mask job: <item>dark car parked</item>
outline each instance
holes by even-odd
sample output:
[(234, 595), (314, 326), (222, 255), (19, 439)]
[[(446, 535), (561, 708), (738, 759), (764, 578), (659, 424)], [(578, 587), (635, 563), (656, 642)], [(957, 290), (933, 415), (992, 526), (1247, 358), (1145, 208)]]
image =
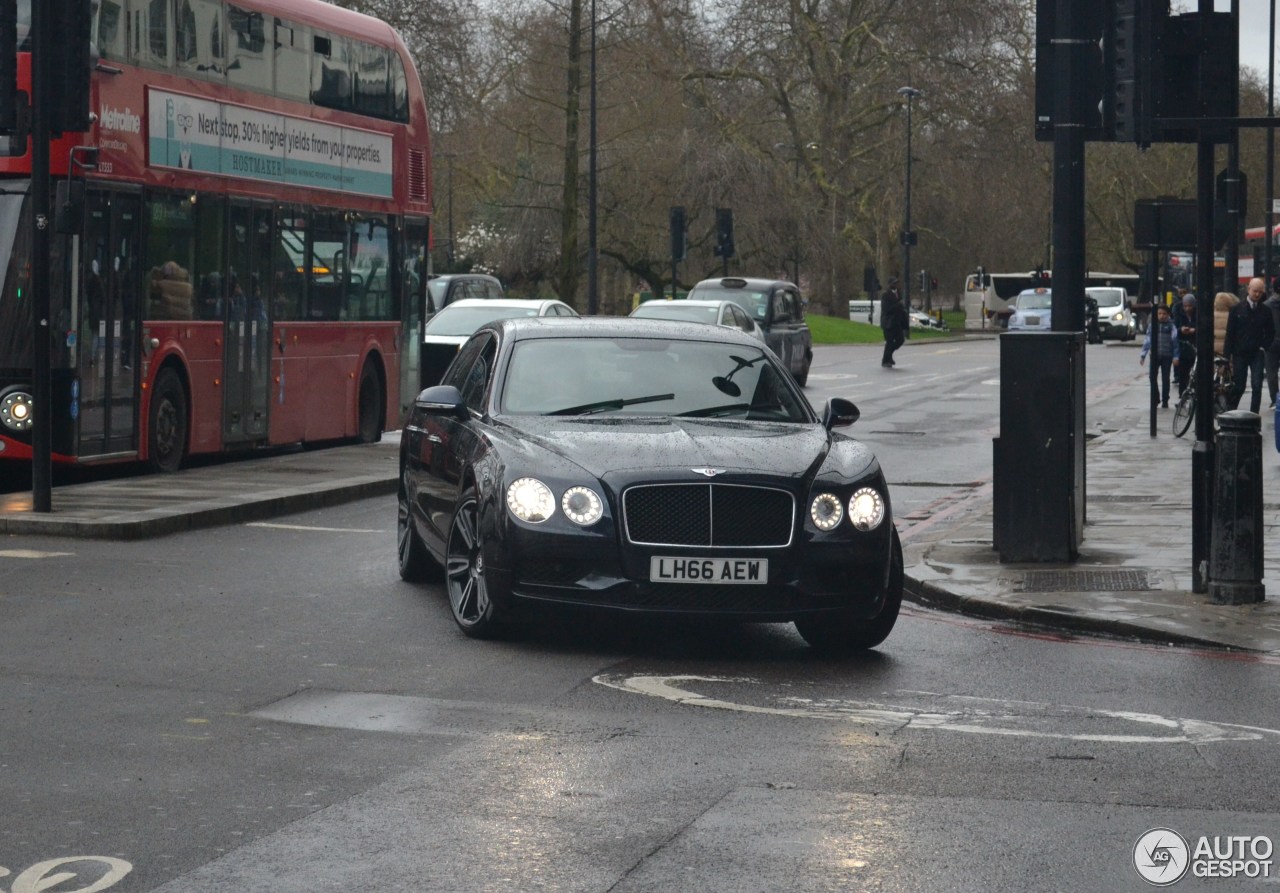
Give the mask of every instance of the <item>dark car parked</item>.
[(688, 298), (706, 300), (729, 299), (741, 306), (764, 331), (766, 344), (776, 354), (802, 387), (806, 384), (812, 360), (812, 337), (804, 316), (804, 303), (798, 286), (788, 281), (730, 277), (702, 280), (689, 291)]
[(397, 529), (400, 576), (409, 581), (442, 574), (455, 621), (467, 636), (492, 637), (527, 610), (555, 604), (617, 611), (716, 616), (742, 621), (792, 622), (812, 646), (837, 652), (870, 648), (886, 639), (899, 613), (903, 582), (902, 556), (883, 473), (870, 449), (836, 430), (857, 420), (859, 410), (849, 401), (834, 397), (819, 416), (773, 354), (752, 337), (726, 328), (634, 319), (506, 319), (486, 325), (466, 342), (440, 384), (419, 393), (401, 439)]
[(501, 299), (506, 296), (503, 287), (498, 279), (490, 275), (474, 273), (446, 274), (431, 277), (427, 283), (427, 313), (428, 317), (456, 301), (466, 299)]

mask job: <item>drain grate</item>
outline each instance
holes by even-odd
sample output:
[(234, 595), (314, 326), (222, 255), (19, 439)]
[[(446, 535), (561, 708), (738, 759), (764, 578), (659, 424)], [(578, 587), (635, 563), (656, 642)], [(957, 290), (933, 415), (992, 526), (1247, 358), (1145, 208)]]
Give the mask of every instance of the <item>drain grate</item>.
[(1146, 591), (1152, 589), (1145, 570), (1141, 570), (1034, 570), (1025, 572), (1018, 592), (1089, 592), (1112, 591)]

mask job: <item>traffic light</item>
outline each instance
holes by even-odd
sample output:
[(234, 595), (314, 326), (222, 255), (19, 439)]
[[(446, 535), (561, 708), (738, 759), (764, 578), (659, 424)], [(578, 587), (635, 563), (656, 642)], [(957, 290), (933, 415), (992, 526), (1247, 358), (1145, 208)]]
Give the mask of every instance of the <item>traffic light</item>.
[(1163, 80), (1162, 48), (1165, 23), (1168, 18), (1168, 0), (1116, 0), (1111, 35), (1111, 47), (1108, 54), (1113, 94), (1115, 140), (1149, 145), (1155, 137), (1153, 125)]
[(0, 132), (11, 133), (17, 128), (18, 119), (17, 60), (17, 0), (0, 0)]
[(82, 132), (90, 129), (90, 77), (92, 65), (90, 45), (92, 21), (91, 0), (40, 0), (48, 4), (44, 20), (46, 28), (42, 48), (50, 53), (51, 59), (46, 70), (54, 77), (55, 95), (49, 115), (49, 129), (53, 132)]
[(673, 262), (680, 262), (686, 260), (687, 250), (687, 225), (686, 210), (684, 206), (673, 206), (670, 210), (670, 225), (671, 255)]
[(1118, 0), (1073, 0), (1073, 34), (1067, 34), (1057, 19), (1057, 0), (1037, 0), (1035, 40), (1035, 138), (1046, 142), (1053, 139), (1060, 80), (1057, 73), (1057, 54), (1064, 51), (1072, 54), (1075, 86), (1068, 94), (1070, 122), (1080, 126), (1086, 140), (1107, 141), (1114, 139), (1111, 106), (1113, 91), (1108, 77), (1110, 48), (1108, 39), (1113, 5)]
[(716, 232), (717, 242), (714, 255), (727, 259), (733, 257), (735, 253), (733, 226), (733, 213), (731, 208), (717, 208), (716, 213)]

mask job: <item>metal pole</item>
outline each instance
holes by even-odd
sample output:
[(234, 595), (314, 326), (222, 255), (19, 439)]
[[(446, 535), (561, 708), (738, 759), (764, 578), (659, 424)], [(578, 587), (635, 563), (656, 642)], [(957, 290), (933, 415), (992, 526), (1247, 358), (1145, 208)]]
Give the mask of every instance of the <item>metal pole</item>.
[(596, 0), (591, 0), (590, 66), (589, 161), (589, 200), (588, 253), (588, 290), (587, 311), (589, 315), (597, 314), (599, 309), (598, 266), (597, 173), (597, 87)]
[(449, 243), (448, 256), (450, 269), (452, 272), (456, 253), (453, 210), (453, 197), (454, 177), (452, 160), (454, 156), (451, 152), (446, 156), (448, 164), (449, 185), (448, 194), (448, 225)]
[(1228, 150), (1226, 184), (1228, 206), (1226, 212), (1229, 228), (1229, 232), (1224, 252), (1224, 290), (1239, 294), (1239, 235), (1241, 228), (1241, 211), (1239, 207), (1240, 185), (1239, 150), (1239, 130), (1233, 130), (1227, 146)]
[(911, 307), (911, 265), (910, 258), (913, 235), (911, 227), (912, 142), (912, 115), (913, 99), (922, 92), (918, 89), (907, 86), (898, 89), (898, 93), (906, 98), (907, 106), (906, 133), (905, 205), (903, 236), (903, 275), (902, 296), (904, 307), (909, 313)]
[[(1274, 196), (1275, 133), (1273, 128), (1267, 128), (1266, 139), (1266, 164), (1265, 187), (1266, 192), (1265, 213), (1265, 240), (1263, 254), (1263, 273), (1267, 287), (1266, 294), (1270, 296), (1273, 277), (1272, 256), (1274, 218), (1272, 204)], [(1269, 18), (1268, 117), (1275, 117), (1275, 42), (1276, 20), (1276, 0), (1271, 0)], [(1257, 270), (1255, 258), (1255, 275), (1259, 275)]]
[(31, 253), (32, 308), (34, 332), (32, 466), (33, 511), (43, 513), (51, 512), (51, 469), (52, 428), (50, 312), (50, 139), (48, 115), (53, 97), (51, 73), (47, 63), (48, 49), (54, 35), (48, 34), (48, 3), (32, 3), (33, 52), (32, 57), (32, 130), (31, 135), (32, 169), (31, 190), (34, 228)]
[(1215, 484), (1214, 453), (1213, 359), (1214, 355), (1213, 276), (1214, 250), (1213, 241), (1214, 143), (1202, 138), (1197, 147), (1198, 194), (1196, 276), (1197, 317), (1196, 334), (1197, 362), (1195, 371), (1196, 437), (1192, 455), (1192, 579), (1194, 593), (1205, 593), (1209, 590), (1207, 569), (1212, 525), (1212, 495)]

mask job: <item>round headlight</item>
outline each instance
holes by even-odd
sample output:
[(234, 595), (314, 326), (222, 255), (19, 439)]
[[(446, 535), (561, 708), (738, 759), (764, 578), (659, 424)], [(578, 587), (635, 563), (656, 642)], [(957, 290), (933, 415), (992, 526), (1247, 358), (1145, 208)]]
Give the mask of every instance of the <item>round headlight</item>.
[(874, 529), (885, 519), (885, 506), (881, 495), (875, 490), (871, 488), (863, 488), (854, 493), (849, 504), (849, 513), (851, 522), (859, 530), (866, 531)]
[(14, 431), (27, 431), (32, 427), (33, 405), (33, 398), (31, 394), (19, 389), (13, 389), (4, 394), (0, 399), (0, 420), (7, 429)]
[(599, 496), (591, 489), (584, 487), (573, 487), (565, 492), (561, 501), (561, 508), (568, 519), (574, 523), (583, 526), (589, 526), (599, 520), (603, 514), (603, 503)]
[(810, 517), (816, 527), (823, 531), (829, 531), (837, 527), (843, 517), (844, 511), (840, 501), (836, 496), (830, 493), (823, 493), (814, 498), (810, 508)]
[(509, 510), (519, 519), (533, 523), (545, 521), (554, 512), (555, 502), (551, 490), (539, 480), (527, 477), (516, 480), (508, 488), (506, 498)]

